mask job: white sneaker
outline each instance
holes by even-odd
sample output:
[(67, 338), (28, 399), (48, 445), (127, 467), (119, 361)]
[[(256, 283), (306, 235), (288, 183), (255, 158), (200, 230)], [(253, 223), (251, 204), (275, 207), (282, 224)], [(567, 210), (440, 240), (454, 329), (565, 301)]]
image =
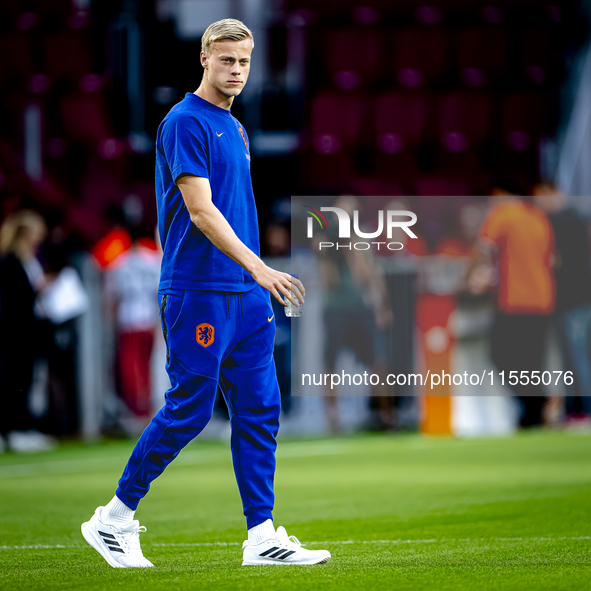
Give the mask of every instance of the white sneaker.
[(54, 450), (58, 447), (57, 439), (34, 430), (26, 431), (11, 431), (7, 436), (7, 444), (9, 448), (18, 453), (31, 453)]
[(258, 545), (249, 544), (247, 539), (243, 544), (243, 561), (242, 565), (262, 565), (266, 564), (281, 565), (309, 565), (322, 564), (328, 562), (332, 556), (328, 550), (308, 550), (302, 547), (298, 539), (294, 536), (289, 536), (282, 525), (277, 530), (274, 537), (269, 538)]
[(118, 526), (102, 521), (101, 516), (104, 507), (98, 507), (90, 520), (82, 524), (81, 528), (82, 534), (87, 542), (114, 568), (130, 568), (153, 567), (154, 565), (144, 557), (140, 546), (139, 533), (147, 531), (145, 527), (139, 525), (138, 520), (131, 520), (126, 524)]

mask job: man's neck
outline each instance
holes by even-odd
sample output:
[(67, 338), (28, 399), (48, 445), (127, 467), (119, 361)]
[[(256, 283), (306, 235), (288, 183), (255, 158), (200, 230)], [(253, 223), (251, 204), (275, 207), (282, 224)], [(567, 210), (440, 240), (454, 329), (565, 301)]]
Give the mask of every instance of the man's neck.
[(204, 80), (194, 94), (216, 106), (226, 110), (230, 110), (234, 97), (228, 97), (221, 94), (210, 84), (205, 81)]

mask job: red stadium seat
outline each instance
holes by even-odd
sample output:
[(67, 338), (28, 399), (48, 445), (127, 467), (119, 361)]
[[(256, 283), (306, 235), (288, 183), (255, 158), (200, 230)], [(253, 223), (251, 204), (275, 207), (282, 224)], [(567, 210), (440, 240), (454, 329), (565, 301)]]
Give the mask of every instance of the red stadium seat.
[(23, 11), (23, 3), (19, 0), (3, 0), (0, 6), (0, 15), (4, 19), (6, 19), (9, 23), (9, 19), (13, 19)]
[(415, 184), (416, 194), (422, 196), (461, 196), (470, 195), (471, 192), (469, 183), (463, 180), (444, 178), (425, 178), (417, 180)]
[(399, 85), (408, 88), (418, 88), (430, 81), (439, 79), (444, 73), (448, 50), (448, 37), (445, 31), (438, 28), (412, 28), (396, 32), (392, 35), (391, 46), (384, 54), (385, 58), (383, 65), (384, 70), (389, 76), (392, 69)]
[(543, 84), (548, 81), (552, 73), (553, 61), (556, 56), (557, 46), (555, 29), (550, 27), (527, 30), (523, 35), (521, 40), (522, 44), (520, 62), (521, 75), (534, 84), (538, 85)]
[(457, 65), (461, 79), (468, 87), (482, 87), (499, 78), (504, 72), (506, 60), (506, 43), (507, 31), (494, 28), (475, 28), (462, 31), (458, 37), (458, 46)]
[(342, 150), (336, 153), (323, 154), (310, 150), (305, 156), (301, 170), (302, 174), (301, 180), (305, 184), (317, 187), (321, 186), (331, 188), (335, 187), (348, 186), (348, 180), (357, 173), (355, 167), (353, 155), (351, 150)]
[(93, 156), (88, 159), (84, 172), (82, 187), (79, 197), (81, 201), (98, 210), (104, 207), (107, 203), (120, 199), (124, 196), (126, 191), (124, 182), (126, 166), (129, 164), (124, 157), (111, 160)]
[(334, 86), (344, 90), (350, 90), (358, 88), (364, 84), (375, 79), (379, 71), (381, 57), (384, 52), (384, 44), (381, 29), (358, 27), (333, 31), (326, 34), (326, 68)]
[(362, 141), (365, 119), (364, 106), (367, 100), (361, 95), (327, 92), (319, 94), (312, 98), (311, 105), (311, 117), (309, 130), (311, 147), (308, 154), (308, 161), (304, 167), (308, 182), (317, 183), (333, 183), (342, 182), (342, 179), (352, 176), (354, 172), (353, 149)]
[(480, 7), (479, 10), (480, 18), (486, 23), (493, 25), (497, 25), (503, 22), (505, 18), (505, 14), (502, 8), (494, 4), (487, 4)]
[(373, 161), (375, 173), (381, 177), (397, 183), (403, 183), (419, 173), (416, 149), (420, 144), (424, 142), (428, 134), (429, 100), (427, 95), (419, 93), (390, 92), (379, 96), (375, 102), (374, 117), (374, 135), (372, 139), (375, 151)]
[(60, 107), (62, 119), (68, 134), (71, 139), (93, 144), (111, 136), (112, 134), (108, 123), (109, 119), (103, 99), (100, 94), (87, 94), (77, 93), (66, 96), (61, 102)]
[(38, 10), (43, 13), (48, 14), (68, 14), (72, 12), (74, 3), (70, 0), (43, 0), (43, 2), (39, 2)]
[(33, 68), (30, 50), (30, 41), (28, 35), (20, 33), (5, 33), (0, 36), (0, 67), (0, 83), (10, 78), (27, 79), (33, 74)]
[(374, 24), (380, 17), (406, 11), (412, 11), (415, 5), (412, 0), (398, 0), (394, 3), (390, 0), (374, 0), (370, 2), (362, 0), (324, 0), (320, 2), (316, 0), (287, 0), (285, 3), (288, 13), (297, 14), (305, 11), (313, 14), (315, 18), (319, 20), (326, 19), (327, 23), (335, 18), (349, 18), (361, 24)]
[(512, 150), (519, 152), (526, 151), (534, 147), (536, 138), (543, 130), (545, 111), (544, 99), (540, 95), (523, 93), (508, 96), (503, 100), (502, 111), (502, 132), (504, 144)]
[(393, 183), (378, 179), (371, 177), (373, 178), (357, 178), (350, 180), (349, 184), (356, 194), (363, 196), (376, 197), (382, 197), (382, 199), (378, 200), (380, 204), (386, 203), (391, 197), (400, 196), (406, 196), (409, 192), (402, 187)]
[(485, 95), (473, 93), (452, 93), (440, 97), (438, 101), (438, 129), (440, 145), (448, 152), (462, 152), (472, 147), (480, 145), (488, 139), (490, 126), (491, 112), (490, 99)]
[(288, 0), (284, 3), (288, 16), (288, 20), (295, 17), (299, 20), (303, 18), (309, 25), (313, 22), (325, 20), (328, 23), (336, 17), (341, 18), (351, 17), (356, 8), (360, 5), (367, 7), (374, 8), (367, 5), (374, 4), (355, 0), (324, 0), (320, 2), (316, 0)]
[(385, 153), (398, 153), (409, 147), (418, 145), (426, 133), (429, 106), (427, 94), (391, 92), (382, 95), (376, 100), (374, 113), (375, 143), (378, 150)]
[(335, 153), (344, 148), (352, 146), (361, 138), (364, 122), (364, 105), (367, 104), (362, 95), (344, 95), (340, 93), (328, 92), (316, 95), (311, 101), (311, 120), (310, 129), (313, 148), (317, 152), (323, 154)]
[(66, 32), (51, 36), (46, 39), (46, 57), (48, 72), (52, 77), (59, 78), (66, 78), (75, 79), (91, 72), (90, 53), (86, 40), (80, 33), (74, 32)]

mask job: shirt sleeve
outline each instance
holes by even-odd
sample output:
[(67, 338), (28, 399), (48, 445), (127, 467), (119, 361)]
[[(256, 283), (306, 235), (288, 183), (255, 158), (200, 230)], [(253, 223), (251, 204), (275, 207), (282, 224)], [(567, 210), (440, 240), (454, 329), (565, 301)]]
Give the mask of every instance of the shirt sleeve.
[(162, 127), (161, 138), (161, 146), (175, 183), (181, 175), (186, 174), (210, 179), (208, 165), (208, 146), (207, 137), (202, 126), (198, 120), (190, 116), (177, 115), (169, 118)]
[(490, 240), (498, 244), (501, 240), (505, 231), (504, 216), (502, 208), (496, 206), (489, 214), (486, 218), (480, 230), (480, 240)]

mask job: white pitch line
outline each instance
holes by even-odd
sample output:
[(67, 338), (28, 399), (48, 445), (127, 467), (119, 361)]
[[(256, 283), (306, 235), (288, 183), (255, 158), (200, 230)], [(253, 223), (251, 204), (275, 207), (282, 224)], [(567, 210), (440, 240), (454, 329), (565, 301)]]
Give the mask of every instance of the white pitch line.
[[(519, 537), (465, 538), (461, 539), (445, 538), (441, 539), (377, 540), (341, 540), (313, 541), (302, 545), (351, 545), (355, 544), (384, 545), (421, 544), (464, 542), (494, 542), (505, 541), (516, 542), (561, 541), (591, 541), (591, 536), (583, 536), (573, 537), (563, 536), (561, 537)], [(197, 542), (193, 543), (147, 543), (144, 547), (151, 548), (182, 547), (218, 547), (241, 546), (240, 542)], [(78, 544), (59, 544), (55, 545), (39, 544), (31, 545), (16, 545), (12, 546), (6, 545), (0, 546), (0, 550), (24, 550), (47, 549), (90, 549), (88, 545)]]

